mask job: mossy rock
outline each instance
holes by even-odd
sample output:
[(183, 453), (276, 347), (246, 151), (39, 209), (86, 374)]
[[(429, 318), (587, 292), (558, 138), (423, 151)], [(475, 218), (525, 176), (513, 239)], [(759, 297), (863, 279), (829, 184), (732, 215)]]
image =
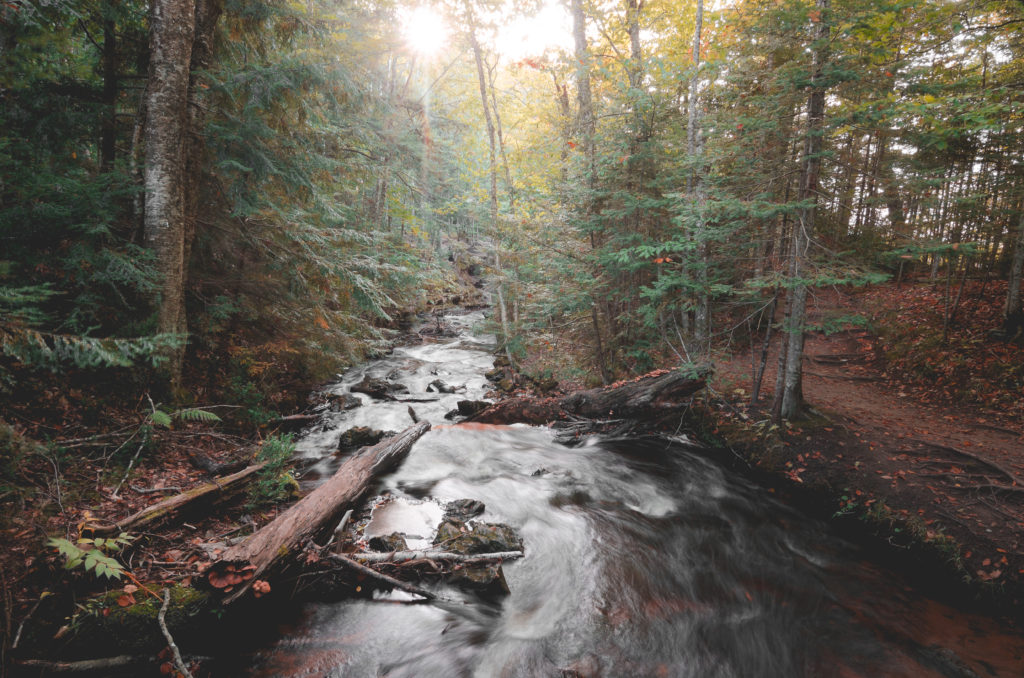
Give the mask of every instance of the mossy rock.
[(508, 595), (510, 591), (500, 564), (491, 564), (456, 569), (447, 579), (449, 584), (473, 591), (484, 596), (493, 597)]
[(442, 544), (446, 551), (464, 554), (476, 554), (523, 550), (523, 542), (514, 529), (504, 524), (478, 523), (470, 527), (463, 521), (453, 518), (448, 518), (439, 525), (434, 544)]

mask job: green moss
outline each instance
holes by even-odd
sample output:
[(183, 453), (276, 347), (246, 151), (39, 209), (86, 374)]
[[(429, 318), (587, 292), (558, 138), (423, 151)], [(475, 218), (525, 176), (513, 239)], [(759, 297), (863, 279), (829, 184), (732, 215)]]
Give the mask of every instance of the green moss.
[[(76, 654), (102, 656), (108, 654), (141, 654), (158, 652), (166, 643), (159, 628), (157, 617), (162, 605), (162, 590), (154, 591), (161, 595), (160, 600), (141, 590), (134, 592), (135, 603), (122, 608), (117, 602), (125, 593), (121, 590), (115, 590), (91, 599), (80, 605), (80, 611), (71, 621), (73, 635), (67, 651)], [(176, 638), (179, 632), (195, 631), (200, 621), (212, 610), (212, 601), (209, 594), (188, 587), (172, 586), (166, 621), (169, 629)]]

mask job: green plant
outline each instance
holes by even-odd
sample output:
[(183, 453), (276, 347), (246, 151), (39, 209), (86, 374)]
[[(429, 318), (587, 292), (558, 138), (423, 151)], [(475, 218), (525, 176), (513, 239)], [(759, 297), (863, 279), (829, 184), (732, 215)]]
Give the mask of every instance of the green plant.
[(294, 491), (296, 484), (294, 477), (287, 471), (287, 466), (295, 450), (292, 434), (270, 436), (264, 440), (256, 457), (257, 461), (264, 463), (264, 467), (259, 471), (257, 479), (249, 490), (248, 499), (248, 507), (253, 508), (282, 501)]
[(217, 422), (222, 421), (220, 417), (213, 413), (201, 408), (186, 408), (177, 410), (169, 413), (157, 407), (153, 407), (152, 412), (149, 416), (147, 422), (155, 426), (170, 428), (174, 419), (185, 421), (210, 422)]
[(65, 557), (66, 561), (64, 567), (69, 570), (81, 567), (88, 572), (92, 572), (98, 577), (106, 577), (110, 579), (121, 579), (125, 572), (125, 567), (105, 553), (118, 553), (135, 538), (126, 533), (121, 533), (117, 537), (105, 538), (79, 538), (76, 544), (65, 538), (51, 538), (47, 543)]

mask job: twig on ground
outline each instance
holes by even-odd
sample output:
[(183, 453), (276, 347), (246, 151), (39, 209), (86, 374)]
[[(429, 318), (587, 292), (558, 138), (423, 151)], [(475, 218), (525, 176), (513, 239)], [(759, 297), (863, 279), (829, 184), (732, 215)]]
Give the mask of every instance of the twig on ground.
[(170, 588), (165, 588), (163, 594), (163, 603), (158, 614), (158, 623), (162, 633), (167, 641), (173, 655), (175, 665), (178, 671), (186, 678), (193, 678), (188, 668), (184, 662), (180, 652), (166, 624), (166, 613), (170, 603)]
[(135, 463), (138, 459), (147, 441), (143, 441), (139, 446), (136, 452), (131, 459), (125, 472), (125, 473), (115, 489), (111, 496), (112, 499), (116, 499), (119, 495), (120, 489), (127, 479)]

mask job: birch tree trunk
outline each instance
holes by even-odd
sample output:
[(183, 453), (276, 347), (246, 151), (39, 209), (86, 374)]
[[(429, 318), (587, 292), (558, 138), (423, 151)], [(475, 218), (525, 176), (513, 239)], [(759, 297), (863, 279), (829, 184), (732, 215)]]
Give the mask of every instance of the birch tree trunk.
[(806, 315), (807, 283), (803, 280), (808, 268), (807, 252), (814, 227), (823, 140), (825, 101), (825, 89), (823, 81), (824, 66), (828, 58), (829, 16), (830, 0), (816, 0), (817, 15), (812, 56), (811, 92), (808, 98), (807, 133), (805, 139), (799, 200), (807, 206), (800, 209), (798, 222), (794, 224), (790, 267), (791, 293), (789, 318), (786, 329), (788, 333), (786, 359), (782, 392), (776, 392), (775, 397), (782, 400), (778, 408), (779, 416), (784, 419), (794, 418), (802, 406), (802, 357), (804, 345), (804, 327)]
[[(146, 102), (145, 142), (146, 150), (144, 178), (145, 192), (144, 232), (146, 245), (154, 251), (159, 279), (157, 290), (157, 332), (183, 335), (187, 330), (184, 302), (186, 235), (186, 143), (189, 124), (188, 101), (190, 67), (195, 29), (195, 0), (152, 0), (150, 7), (150, 68)], [(173, 388), (179, 384), (184, 351), (183, 347), (172, 350), (166, 370)]]
[(697, 274), (697, 300), (694, 318), (695, 341), (698, 355), (705, 358), (710, 350), (711, 327), (708, 272), (710, 264), (710, 253), (703, 211), (706, 200), (706, 190), (702, 182), (703, 164), (703, 144), (700, 128), (702, 115), (699, 106), (699, 85), (700, 45), (703, 17), (703, 0), (697, 0), (692, 48), (694, 65), (689, 85), (687, 120), (687, 155), (693, 165), (688, 182), (689, 196), (695, 217), (694, 232), (700, 263)]
[(1024, 275), (1024, 213), (1022, 213), (1018, 228), (1019, 230), (1009, 273), (1007, 297), (1004, 309), (1004, 328), (1009, 334), (1011, 321), (1016, 318), (1019, 323), (1019, 317), (1024, 311), (1021, 301), (1021, 291), (1022, 275)]

